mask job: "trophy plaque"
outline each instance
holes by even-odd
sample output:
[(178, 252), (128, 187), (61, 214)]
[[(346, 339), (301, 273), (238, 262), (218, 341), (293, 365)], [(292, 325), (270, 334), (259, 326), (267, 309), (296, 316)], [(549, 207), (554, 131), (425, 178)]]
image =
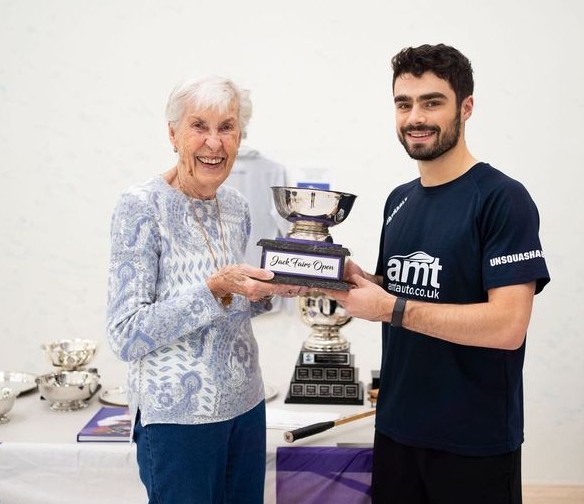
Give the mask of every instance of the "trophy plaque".
[(308, 339), (304, 342), (298, 358), (285, 402), (290, 403), (339, 404), (363, 405), (363, 384), (359, 381), (358, 370), (354, 365), (354, 356), (349, 352), (350, 344), (340, 333), (340, 328), (350, 322), (351, 318), (337, 301), (319, 292), (311, 291), (299, 298), (302, 320), (312, 327), (312, 331)]
[(261, 267), (273, 271), (275, 275), (271, 282), (305, 286), (316, 288), (299, 297), (302, 320), (312, 327), (312, 332), (300, 351), (285, 403), (343, 404), (363, 404), (363, 385), (358, 379), (358, 369), (354, 367), (354, 357), (349, 353), (350, 344), (340, 333), (340, 328), (352, 320), (337, 301), (317, 291), (318, 288), (349, 290), (349, 284), (343, 280), (345, 258), (350, 254), (347, 249), (333, 242), (328, 228), (344, 221), (351, 210), (356, 196), (352, 194), (318, 189), (276, 186), (272, 188), (276, 208), (281, 216), (293, 224), (285, 238), (272, 240), (262, 239), (257, 244), (263, 247)]
[(274, 200), (278, 213), (293, 225), (285, 238), (263, 239), (257, 243), (263, 248), (262, 252), (261, 267), (273, 271), (275, 276), (272, 282), (315, 287), (348, 290), (348, 285), (343, 279), (345, 257), (351, 254), (346, 248), (334, 243), (327, 228), (345, 221), (357, 196), (347, 193), (309, 188), (272, 186)]

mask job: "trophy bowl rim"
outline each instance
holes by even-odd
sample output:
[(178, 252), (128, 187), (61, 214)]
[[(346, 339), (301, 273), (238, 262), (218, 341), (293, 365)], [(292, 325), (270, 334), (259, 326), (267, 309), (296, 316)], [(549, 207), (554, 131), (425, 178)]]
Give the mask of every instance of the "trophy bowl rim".
[(283, 189), (286, 190), (305, 191), (334, 194), (354, 198), (359, 197), (355, 194), (344, 191), (340, 191), (323, 189), (318, 188), (306, 187), (287, 186), (279, 185), (270, 186), (272, 190), (278, 189), (279, 190)]
[[(327, 227), (339, 224), (345, 220), (351, 211), (357, 195), (351, 193), (339, 191), (311, 188), (288, 186), (271, 186), (272, 191), (276, 208), (281, 217), (291, 222), (304, 221), (316, 222), (327, 226)], [(314, 193), (322, 195), (320, 199), (334, 201), (334, 206), (330, 205), (322, 210), (324, 212), (317, 215), (304, 212), (297, 206), (291, 205), (284, 201), (282, 196), (288, 192), (305, 193)]]

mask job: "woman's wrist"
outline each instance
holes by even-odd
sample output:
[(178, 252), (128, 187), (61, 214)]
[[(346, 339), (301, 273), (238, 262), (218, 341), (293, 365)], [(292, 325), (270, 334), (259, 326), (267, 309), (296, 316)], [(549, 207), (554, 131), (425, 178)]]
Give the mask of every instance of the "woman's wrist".
[(230, 294), (228, 290), (224, 288), (223, 283), (220, 277), (216, 273), (209, 277), (206, 281), (208, 287), (212, 294), (215, 299), (221, 299)]

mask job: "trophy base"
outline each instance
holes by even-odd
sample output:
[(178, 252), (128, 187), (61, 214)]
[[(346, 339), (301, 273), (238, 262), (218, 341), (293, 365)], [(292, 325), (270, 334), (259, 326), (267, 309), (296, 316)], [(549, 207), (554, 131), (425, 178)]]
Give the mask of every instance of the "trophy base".
[(350, 289), (350, 284), (344, 281), (323, 279), (318, 279), (307, 277), (301, 277), (276, 273), (273, 279), (266, 281), (269, 283), (295, 285), (313, 288), (331, 289), (338, 290), (343, 290), (345, 291)]
[(319, 288), (342, 290), (349, 290), (349, 284), (343, 280), (345, 256), (351, 255), (347, 248), (332, 243), (291, 239), (280, 239), (274, 240), (262, 239), (256, 244), (263, 247), (261, 262), (261, 267), (274, 272), (275, 276), (270, 282)]
[(286, 398), (284, 403), (315, 404), (334, 404), (363, 405), (364, 388), (362, 383), (358, 381), (358, 369), (353, 366), (354, 357), (349, 352), (314, 352), (302, 350), (299, 356)]
[(362, 381), (358, 383), (357, 397), (353, 398), (347, 397), (312, 397), (304, 395), (305, 396), (292, 396), (289, 390), (284, 403), (293, 404), (322, 404), (345, 405), (364, 405), (363, 394), (363, 386)]

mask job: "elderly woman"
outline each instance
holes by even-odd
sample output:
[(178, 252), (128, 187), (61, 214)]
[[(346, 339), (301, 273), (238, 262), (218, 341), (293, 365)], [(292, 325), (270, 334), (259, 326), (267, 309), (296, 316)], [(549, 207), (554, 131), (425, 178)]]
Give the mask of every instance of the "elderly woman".
[(178, 85), (168, 98), (167, 116), (170, 141), (179, 158), (173, 168), (125, 191), (115, 209), (111, 229), (112, 245), (108, 295), (107, 328), (109, 342), (117, 357), (129, 363), (128, 392), (141, 479), (146, 487), (150, 503), (263, 503), (266, 443), (264, 390), (250, 318), (270, 309), (269, 297), (274, 294), (287, 296), (301, 294), (301, 288), (267, 283), (274, 275), (270, 271), (239, 263), (245, 251), (251, 227), (247, 203), (237, 191), (223, 184), (230, 172), (252, 109), (248, 94), (230, 81), (219, 77), (205, 77)]

